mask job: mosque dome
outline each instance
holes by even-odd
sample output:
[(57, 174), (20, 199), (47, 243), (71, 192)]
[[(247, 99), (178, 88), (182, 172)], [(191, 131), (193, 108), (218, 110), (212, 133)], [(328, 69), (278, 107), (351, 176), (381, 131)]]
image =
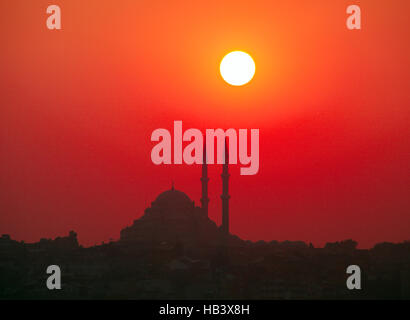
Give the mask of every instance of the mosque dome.
[(154, 206), (166, 208), (192, 207), (192, 203), (193, 203), (189, 197), (183, 192), (173, 188), (171, 189), (161, 193), (155, 200), (153, 203)]

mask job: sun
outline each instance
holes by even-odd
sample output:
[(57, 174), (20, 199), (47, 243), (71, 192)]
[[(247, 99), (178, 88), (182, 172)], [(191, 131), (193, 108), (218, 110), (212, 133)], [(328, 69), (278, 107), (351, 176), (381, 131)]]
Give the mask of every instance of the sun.
[(220, 64), (220, 72), (223, 79), (229, 84), (235, 86), (241, 86), (246, 84), (251, 81), (254, 76), (255, 72), (255, 65), (254, 61), (251, 56), (247, 53), (242, 51), (233, 51), (225, 55)]

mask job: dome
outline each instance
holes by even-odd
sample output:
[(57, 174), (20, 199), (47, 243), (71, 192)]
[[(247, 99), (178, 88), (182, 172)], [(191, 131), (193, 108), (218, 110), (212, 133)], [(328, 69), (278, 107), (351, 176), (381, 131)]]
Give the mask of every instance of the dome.
[(153, 205), (167, 208), (176, 207), (183, 207), (192, 206), (192, 202), (190, 198), (183, 192), (172, 188), (172, 189), (166, 191), (162, 193), (157, 197), (153, 203)]

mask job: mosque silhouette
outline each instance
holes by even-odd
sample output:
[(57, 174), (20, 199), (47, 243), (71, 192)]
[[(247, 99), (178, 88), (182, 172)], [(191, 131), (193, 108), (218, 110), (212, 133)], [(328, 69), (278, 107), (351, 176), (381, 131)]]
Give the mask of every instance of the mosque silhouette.
[(201, 206), (199, 207), (183, 192), (175, 189), (173, 183), (171, 189), (161, 193), (157, 197), (145, 211), (142, 217), (135, 220), (132, 225), (121, 230), (120, 237), (120, 243), (125, 244), (146, 243), (170, 242), (175, 244), (182, 245), (186, 248), (195, 248), (209, 246), (225, 245), (239, 240), (239, 238), (230, 235), (229, 228), (229, 202), (230, 198), (229, 191), (229, 156), (227, 144), (225, 142), (224, 159), (224, 163), (222, 166), (222, 193), (221, 197), (222, 205), (222, 223), (219, 228), (208, 216), (208, 205), (210, 200), (208, 196), (208, 181), (209, 183), (206, 149), (204, 146), (203, 154), (202, 175), (200, 179), (202, 187)]

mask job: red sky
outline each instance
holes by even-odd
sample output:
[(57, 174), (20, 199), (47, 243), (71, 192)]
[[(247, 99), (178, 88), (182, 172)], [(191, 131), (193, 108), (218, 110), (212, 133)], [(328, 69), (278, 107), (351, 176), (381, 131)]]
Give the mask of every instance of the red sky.
[[(120, 230), (142, 214), (159, 193), (170, 187), (171, 181), (199, 204), (201, 171), (199, 166), (156, 166), (152, 164), (150, 135), (156, 127), (172, 130), (173, 120), (182, 120), (185, 128), (260, 128), (260, 170), (256, 176), (239, 176), (239, 166), (231, 166), (231, 231), (246, 240), (304, 240), (322, 246), (325, 242), (353, 238), (364, 248), (382, 241), (399, 241), (410, 239), (410, 99), (409, 76), (410, 62), (409, 23), (410, 1), (345, 1), (208, 1), (54, 0), (62, 9), (62, 31), (49, 31), (46, 27), (48, 1), (5, 0), (0, 3), (0, 228), (0, 233), (6, 233), (19, 240), (31, 241), (68, 234), (69, 229), (77, 231), (81, 244), (88, 245), (118, 238)], [(219, 63), (225, 54), (235, 49), (250, 52), (256, 63), (255, 78), (245, 87), (231, 87), (220, 78)], [(210, 217), (220, 223), (221, 167), (210, 167)], [(346, 27), (346, 7), (358, 3), (362, 10), (362, 31), (349, 31)]]

